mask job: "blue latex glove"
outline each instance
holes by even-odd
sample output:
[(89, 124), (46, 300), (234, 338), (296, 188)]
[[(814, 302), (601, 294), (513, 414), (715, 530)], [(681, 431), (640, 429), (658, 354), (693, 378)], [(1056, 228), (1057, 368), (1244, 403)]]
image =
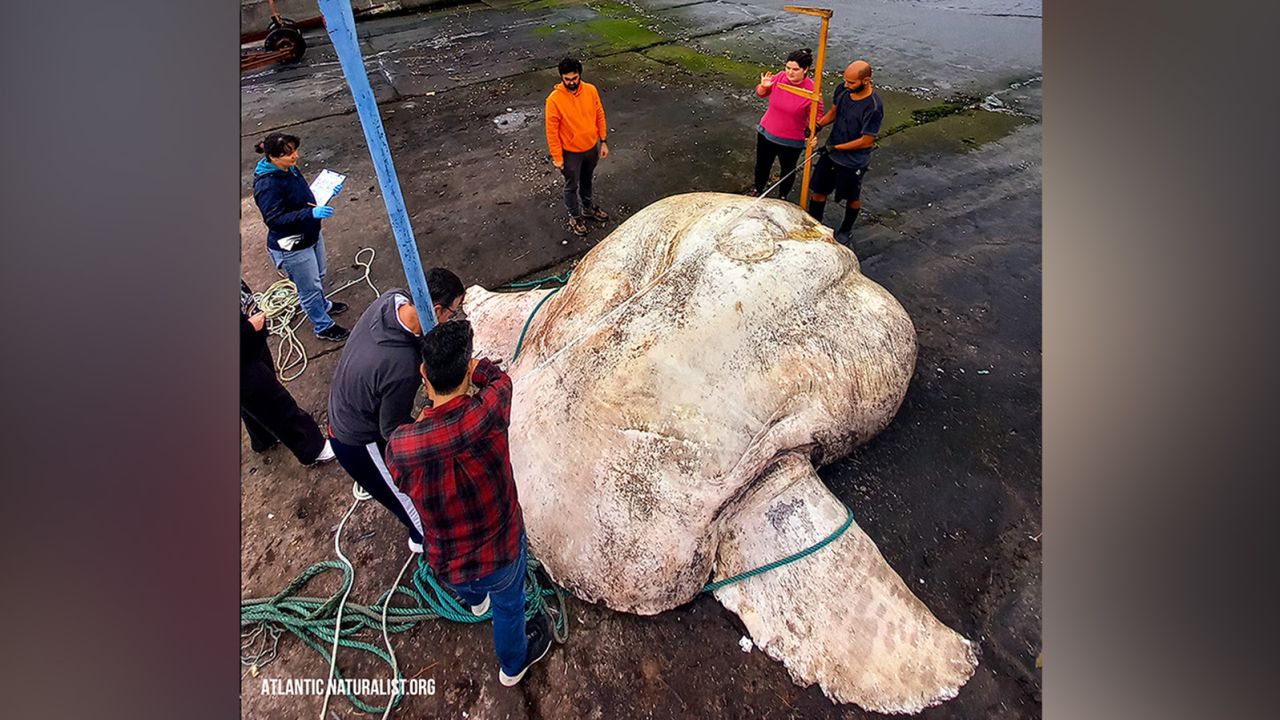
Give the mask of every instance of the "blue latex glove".
[(312, 216), (316, 219), (323, 219), (331, 217), (334, 213), (333, 208), (326, 206), (312, 207)]
[(339, 194), (343, 187), (343, 183), (339, 183), (333, 190), (332, 197), (336, 197)]

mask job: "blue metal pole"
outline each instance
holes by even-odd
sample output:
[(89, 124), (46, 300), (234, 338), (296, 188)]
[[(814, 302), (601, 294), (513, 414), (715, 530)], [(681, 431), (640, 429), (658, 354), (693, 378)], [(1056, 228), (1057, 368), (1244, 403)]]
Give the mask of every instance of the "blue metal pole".
[(349, 0), (318, 0), (327, 30), (338, 55), (343, 72), (352, 94), (379, 181), (398, 250), (424, 333), (434, 327), (437, 322), (418, 251), (378, 109), (364, 65), (356, 34), (352, 8)]

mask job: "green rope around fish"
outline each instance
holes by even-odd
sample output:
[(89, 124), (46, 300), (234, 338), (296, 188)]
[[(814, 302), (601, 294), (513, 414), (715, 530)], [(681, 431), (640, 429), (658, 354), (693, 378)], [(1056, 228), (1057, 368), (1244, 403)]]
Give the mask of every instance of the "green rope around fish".
[(839, 537), (853, 524), (854, 518), (853, 511), (846, 506), (847, 517), (844, 523), (825, 538), (810, 547), (779, 560), (740, 574), (718, 581), (705, 584), (702, 590), (703, 593), (711, 593), (721, 588), (784, 566), (797, 561), (820, 550)]
[(511, 283), (496, 291), (505, 292), (538, 288), (547, 283), (553, 282), (558, 283), (550, 292), (541, 299), (530, 314), (520, 333), (511, 362), (513, 364), (519, 356), (522, 349), (525, 337), (533, 319), (541, 307), (553, 296), (566, 285), (573, 270), (569, 270), (560, 275), (554, 275), (527, 282)]

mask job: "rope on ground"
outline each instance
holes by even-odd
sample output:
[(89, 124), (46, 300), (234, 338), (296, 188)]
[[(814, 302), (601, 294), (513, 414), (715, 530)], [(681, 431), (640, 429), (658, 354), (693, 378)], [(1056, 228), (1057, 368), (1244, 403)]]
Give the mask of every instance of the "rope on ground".
[(274, 660), (278, 653), (279, 639), (283, 632), (282, 626), (266, 623), (261, 623), (241, 633), (241, 662), (246, 668), (246, 672), (253, 672), (255, 677), (259, 668)]
[[(307, 318), (301, 311), (300, 302), (296, 284), (290, 280), (282, 279), (272, 284), (264, 292), (254, 294), (255, 303), (265, 313), (269, 333), (280, 338), (276, 354), (276, 368), (282, 382), (288, 382), (302, 375), (307, 368), (308, 358), (304, 347), (295, 332)], [(370, 278), (371, 264), (377, 252), (370, 246), (356, 251), (354, 265), (365, 268), (362, 275), (326, 294), (326, 298), (362, 282), (367, 283), (376, 298), (380, 293)], [(368, 261), (362, 261), (361, 256), (368, 252)], [(296, 372), (289, 374), (290, 370), (300, 365)]]
[[(392, 667), (396, 680), (404, 680), (393, 655), (382, 648), (359, 639), (361, 631), (382, 632), (385, 637), (410, 630), (420, 622), (441, 619), (467, 623), (479, 623), (492, 619), (492, 609), (478, 618), (442, 587), (422, 555), (418, 555), (416, 568), (407, 585), (398, 582), (369, 606), (346, 601), (340, 624), (336, 621), (337, 611), (353, 584), (354, 570), (341, 562), (328, 560), (313, 564), (274, 597), (241, 600), (242, 638), (251, 635), (259, 625), (266, 626), (265, 634), (287, 632), (297, 637), (324, 659), (330, 660), (331, 650), (323, 645), (336, 635), (341, 647), (371, 653)], [(544, 584), (539, 578), (540, 562), (530, 555), (527, 565), (525, 583), (525, 616), (530, 619), (538, 612), (546, 612), (553, 622), (555, 640), (563, 644), (568, 638), (567, 603), (565, 591), (552, 583)], [(332, 570), (342, 571), (342, 585), (329, 598), (298, 595), (312, 580)], [(390, 700), (387, 707), (373, 706), (346, 691), (346, 696), (353, 706), (365, 713), (384, 715), (401, 701), (399, 694)], [(257, 670), (274, 658), (274, 653), (254, 665), (255, 657), (242, 655), (241, 662)], [(407, 597), (411, 605), (393, 605), (390, 600), (397, 594)], [(343, 677), (335, 662), (331, 676), (339, 682)]]
[[(340, 637), (342, 613), (351, 589), (351, 584), (347, 583), (343, 592), (341, 600), (338, 604), (328, 677), (326, 681), (326, 688), (320, 716), (320, 720), (325, 720), (332, 686), (328, 679), (333, 678), (336, 668), (336, 658)], [(340, 539), (343, 527), (360, 503), (371, 496), (357, 485), (353, 483), (353, 493), (355, 500), (340, 522), (334, 536), (334, 545), (335, 551), (345, 568), (344, 574), (354, 578), (354, 568), (350, 561), (340, 549)]]
[[(382, 618), (382, 634), (391, 660), (392, 678), (401, 678), (396, 658), (387, 629), (387, 614), (390, 603), (386, 601), (383, 605)], [(398, 703), (403, 694), (397, 684), (397, 693), (387, 705), (383, 715), (383, 720), (386, 720), (394, 706)], [(402, 567), (392, 585), (393, 589), (398, 586), (405, 572), (414, 559), (412, 553)]]
[(784, 566), (797, 561), (820, 550), (843, 534), (852, 524), (854, 520), (853, 510), (846, 506), (847, 517), (844, 523), (824, 539), (803, 550), (773, 562), (719, 581), (707, 583), (702, 589), (702, 593), (710, 593), (721, 588)]

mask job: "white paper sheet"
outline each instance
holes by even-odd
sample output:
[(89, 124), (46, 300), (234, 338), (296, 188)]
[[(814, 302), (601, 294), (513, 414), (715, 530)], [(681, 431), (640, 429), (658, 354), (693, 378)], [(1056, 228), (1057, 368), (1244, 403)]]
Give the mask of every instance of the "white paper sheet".
[(317, 206), (324, 206), (332, 199), (335, 189), (345, 181), (346, 176), (324, 168), (310, 185), (311, 190), (316, 199)]

